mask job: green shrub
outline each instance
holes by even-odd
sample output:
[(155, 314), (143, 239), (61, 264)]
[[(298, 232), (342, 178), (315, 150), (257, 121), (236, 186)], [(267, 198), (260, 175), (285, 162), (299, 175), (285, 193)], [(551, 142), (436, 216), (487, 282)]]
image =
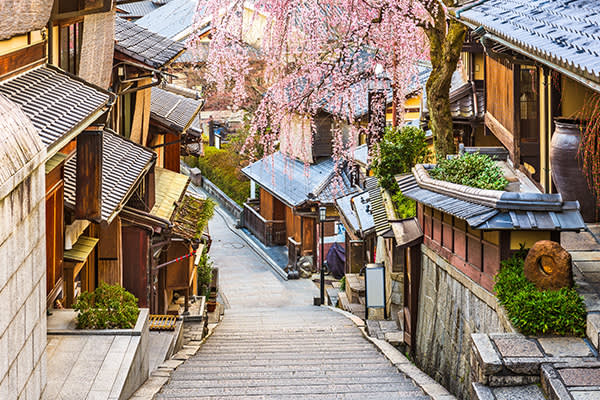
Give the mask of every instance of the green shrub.
[(508, 183), (504, 177), (501, 168), (495, 163), (493, 159), (486, 155), (477, 153), (467, 153), (462, 156), (439, 161), (437, 167), (429, 171), (432, 178), (464, 185), (477, 188), (484, 189), (503, 190)]
[(346, 278), (344, 275), (340, 280), (340, 291), (345, 291), (346, 287)]
[(405, 196), (399, 191), (398, 191), (392, 195), (392, 202), (394, 206), (397, 217), (401, 219), (411, 218), (416, 216), (416, 202), (413, 200)]
[(424, 131), (418, 128), (410, 126), (406, 126), (401, 128), (395, 127), (387, 127), (382, 140), (378, 146), (378, 154), (372, 163), (372, 168), (375, 175), (378, 179), (381, 186), (393, 194), (399, 190), (395, 179), (395, 175), (410, 172), (413, 166), (418, 163), (423, 163), (428, 161), (430, 155)]
[(208, 179), (216, 185), (233, 200), (240, 205), (243, 205), (250, 193), (250, 182), (241, 172), (241, 165), (242, 161), (239, 154), (229, 150), (226, 146), (224, 149), (217, 149), (213, 147), (205, 147), (204, 156), (197, 157), (197, 166), (201, 171), (202, 175)]
[(211, 199), (206, 199), (203, 203), (201, 213), (196, 217), (197, 229), (198, 235), (201, 236), (213, 215), (214, 215), (214, 210), (217, 204)]
[(191, 168), (194, 168), (198, 166), (197, 160), (199, 159), (195, 156), (191, 155), (188, 155), (183, 157), (184, 162)]
[(523, 274), (524, 253), (514, 255), (511, 259), (502, 262), (501, 270), (495, 277), (496, 283), (495, 288), (499, 302), (504, 306), (513, 325), (522, 333), (526, 335), (550, 335), (573, 336), (585, 336), (586, 310), (583, 301), (574, 288), (563, 288), (557, 291), (548, 290), (540, 291)]
[(202, 254), (197, 268), (198, 284), (200, 289), (200, 293), (208, 298), (210, 291), (210, 284), (212, 280), (212, 272), (213, 262), (211, 261), (207, 251), (205, 250)]
[(79, 295), (73, 307), (74, 310), (79, 311), (77, 318), (77, 329), (130, 329), (134, 327), (138, 317), (139, 309), (137, 304), (138, 299), (119, 285), (109, 285), (105, 283), (101, 283), (99, 287), (92, 292), (84, 292)]

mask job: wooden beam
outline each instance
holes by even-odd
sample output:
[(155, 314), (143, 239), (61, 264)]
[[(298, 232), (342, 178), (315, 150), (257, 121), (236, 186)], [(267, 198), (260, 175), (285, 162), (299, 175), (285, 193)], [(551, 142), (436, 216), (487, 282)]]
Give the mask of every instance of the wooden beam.
[[(485, 125), (509, 151), (512, 160), (515, 162), (515, 152), (514, 150), (515, 146), (514, 135), (505, 127), (488, 111), (487, 111), (484, 118), (485, 122)], [(517, 159), (516, 163), (518, 163)]]
[(0, 56), (0, 79), (4, 79), (14, 74), (19, 73), (26, 69), (31, 68), (46, 61), (46, 50), (47, 42), (42, 40), (42, 42), (31, 45), (7, 54)]

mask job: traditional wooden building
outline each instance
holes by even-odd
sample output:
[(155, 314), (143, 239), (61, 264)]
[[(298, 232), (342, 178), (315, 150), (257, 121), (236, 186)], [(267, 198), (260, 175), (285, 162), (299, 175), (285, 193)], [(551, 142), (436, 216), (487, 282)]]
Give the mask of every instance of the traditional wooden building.
[(137, 143), (147, 146), (149, 142), (149, 135), (152, 93), (151, 88), (160, 85), (166, 78), (164, 72), (168, 65), (184, 51), (184, 45), (143, 28), (132, 22), (116, 17), (115, 22), (115, 46), (112, 85), (113, 91), (119, 95), (112, 118), (112, 125), (115, 131)]
[(180, 155), (183, 153), (188, 154), (191, 150), (197, 155), (202, 153), (202, 132), (198, 119), (199, 114), (204, 102), (195, 91), (166, 84), (164, 89), (160, 87), (153, 87), (151, 92), (150, 125), (148, 145), (160, 154), (158, 164), (162, 167), (176, 172), (180, 172)]
[[(289, 263), (294, 264), (298, 257), (306, 255), (316, 257), (319, 253), (318, 246), (321, 234), (325, 237), (325, 255), (331, 243), (337, 241), (336, 223), (338, 219), (334, 203), (334, 197), (354, 191), (346, 173), (336, 176), (334, 161), (331, 157), (321, 158), (316, 162), (308, 165), (301, 161), (278, 152), (243, 168), (242, 172), (252, 180), (253, 186), (260, 185), (258, 196), (253, 192), (249, 201), (245, 203), (242, 224), (266, 246), (288, 245)], [(328, 219), (324, 226), (324, 232), (318, 234), (319, 216), (318, 206), (326, 206)]]
[[(0, 83), (0, 92), (20, 105), (39, 131), (40, 137), (47, 148), (46, 177), (46, 194), (47, 286), (48, 306), (62, 289), (63, 282), (64, 210), (65, 175), (64, 170), (65, 162), (77, 146), (77, 137), (99, 118), (107, 112), (110, 104), (114, 102), (114, 95), (50, 65), (42, 65)], [(78, 185), (81, 198), (85, 198), (84, 184), (88, 177), (81, 174)]]
[[(469, 28), (463, 57), (472, 74), (483, 81), (486, 107), (484, 118), (486, 134), (494, 136), (509, 152), (512, 163), (531, 177), (541, 191), (548, 193), (560, 192), (565, 200), (579, 200), (585, 221), (598, 220), (598, 210), (581, 174), (576, 172), (578, 168), (576, 157), (579, 140), (578, 130), (582, 129), (575, 120), (570, 122), (575, 126), (567, 134), (572, 140), (564, 142), (564, 120), (557, 125), (557, 117), (576, 119), (586, 118), (586, 108), (591, 110), (593, 100), (600, 90), (598, 23), (595, 17), (598, 11), (586, 0), (549, 2), (518, 0), (509, 5), (500, 0), (485, 0), (467, 5), (453, 11), (455, 17)], [(473, 145), (478, 146), (484, 145), (476, 138)]]
[[(132, 286), (129, 274), (133, 273), (127, 258), (130, 249), (137, 247), (123, 238), (124, 227), (120, 213), (128, 203), (140, 205), (140, 211), (144, 211), (143, 206), (151, 202), (156, 154), (150, 150), (128, 140), (113, 132), (102, 129), (86, 131), (78, 140), (77, 149), (65, 165), (65, 218), (68, 249), (65, 252), (65, 305), (69, 308), (77, 294), (75, 290), (77, 280), (82, 291), (91, 291), (101, 282), (121, 285), (129, 290)], [(86, 184), (79, 183), (84, 176)]]

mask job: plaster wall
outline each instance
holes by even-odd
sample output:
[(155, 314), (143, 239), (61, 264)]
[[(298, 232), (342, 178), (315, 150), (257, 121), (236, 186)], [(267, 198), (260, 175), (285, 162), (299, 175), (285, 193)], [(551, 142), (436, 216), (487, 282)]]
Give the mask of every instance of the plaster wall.
[(415, 361), (418, 367), (435, 379), (460, 399), (468, 399), (471, 385), (471, 368), (470, 364), (471, 342), (471, 333), (513, 332), (512, 328), (497, 304), (495, 297), (455, 268), (446, 260), (422, 244), (422, 265), (415, 352)]
[(41, 398), (46, 384), (46, 314), (46, 292), (45, 288), (46, 272), (45, 233), (45, 173), (42, 161), (45, 153), (41, 153), (28, 166), (27, 174), (17, 174), (21, 179), (15, 182), (10, 190), (0, 193), (0, 264), (0, 344), (0, 399), (7, 400), (20, 398), (35, 399)]

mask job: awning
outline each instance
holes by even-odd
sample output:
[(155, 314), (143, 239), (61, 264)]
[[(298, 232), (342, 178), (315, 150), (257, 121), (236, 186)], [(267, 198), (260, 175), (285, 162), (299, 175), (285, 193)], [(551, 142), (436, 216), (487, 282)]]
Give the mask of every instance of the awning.
[(70, 250), (66, 250), (63, 257), (65, 260), (79, 262), (85, 262), (90, 254), (94, 249), (98, 243), (99, 239), (89, 237), (85, 236), (80, 236), (77, 241)]
[(187, 189), (189, 178), (185, 175), (178, 173), (159, 167), (155, 167), (155, 204), (149, 214), (166, 220), (171, 221), (178, 202), (180, 202)]
[(192, 125), (194, 121), (198, 119), (198, 115), (204, 103), (203, 99), (194, 99), (186, 97), (158, 87), (152, 87), (151, 92), (151, 112), (150, 117), (162, 125), (172, 129), (179, 134), (185, 133)]
[(392, 229), (396, 242), (396, 246), (402, 248), (406, 247), (411, 246), (420, 242), (423, 237), (423, 233), (418, 222), (415, 218), (411, 218), (400, 221), (392, 221), (391, 224)]

